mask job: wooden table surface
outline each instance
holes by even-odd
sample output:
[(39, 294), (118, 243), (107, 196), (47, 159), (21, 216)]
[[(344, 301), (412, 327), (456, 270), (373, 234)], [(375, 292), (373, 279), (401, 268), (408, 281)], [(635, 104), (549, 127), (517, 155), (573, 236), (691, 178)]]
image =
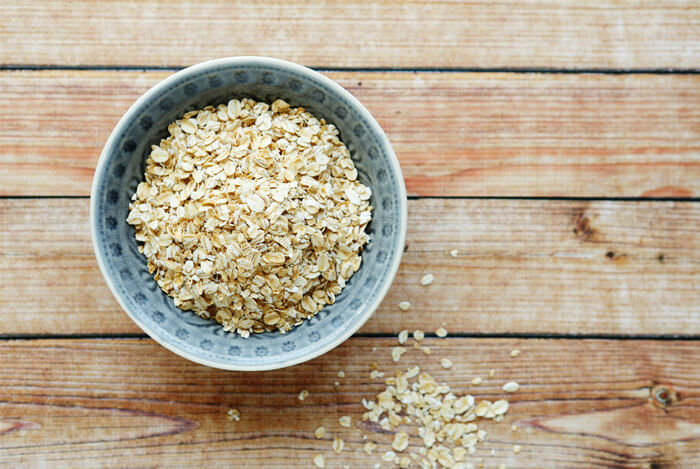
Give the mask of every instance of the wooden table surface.
[[(697, 0), (452, 2), (444, 1), (245, 2), (241, 1), (25, 1), (0, 4), (0, 399), (0, 467), (311, 467), (314, 454), (325, 454), (328, 468), (373, 468), (390, 447), (391, 435), (361, 419), (361, 399), (374, 397), (383, 384), (369, 379), (370, 362), (389, 372), (395, 368), (390, 352), (401, 329), (434, 331), (445, 323), (449, 337), (430, 336), (431, 357), (410, 351), (399, 364), (415, 362), (456, 391), (488, 399), (502, 399), (505, 380), (521, 382), (504, 421), (493, 425), (477, 453), (486, 468), (629, 468), (668, 469), (700, 467), (700, 9)], [(292, 368), (262, 373), (227, 372), (196, 365), (172, 354), (145, 336), (118, 306), (101, 277), (92, 250), (88, 222), (90, 184), (99, 152), (120, 116), (147, 88), (182, 67), (219, 56), (264, 55), (295, 61), (322, 71), (361, 99), (385, 130), (400, 160), (409, 193), (409, 226), (403, 263), (385, 302), (358, 334), (325, 356)], [(361, 451), (364, 436), (380, 445), (371, 457)], [(342, 433), (346, 450), (335, 456), (330, 442)], [(418, 279), (427, 272), (435, 275), (435, 284), (420, 288)], [(354, 417), (351, 430), (337, 426), (341, 414)], [(241, 411), (239, 423), (226, 419), (229, 407)], [(312, 436), (318, 424), (330, 430), (322, 440)], [(455, 362), (452, 371), (440, 368), (440, 356)], [(396, 306), (404, 299), (414, 304), (406, 313)], [(296, 396), (304, 388), (311, 393), (302, 404)], [(486, 378), (481, 386), (469, 385), (475, 375)]]

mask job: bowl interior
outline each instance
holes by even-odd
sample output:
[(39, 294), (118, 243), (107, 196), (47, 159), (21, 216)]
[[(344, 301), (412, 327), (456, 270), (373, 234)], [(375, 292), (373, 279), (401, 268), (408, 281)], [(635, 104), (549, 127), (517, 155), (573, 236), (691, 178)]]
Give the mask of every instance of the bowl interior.
[[(92, 206), (92, 221), (96, 252), (106, 279), (118, 300), (134, 321), (152, 337), (175, 352), (194, 361), (219, 368), (249, 370), (272, 369), (301, 362), (321, 354), (342, 342), (366, 321), (381, 300), (393, 278), (403, 247), (406, 218), (403, 180), (394, 155), (381, 130), (364, 108), (337, 85), (312, 71), (282, 62), (250, 59), (211, 62), (179, 72), (152, 89), (133, 106), (118, 125), (103, 152), (94, 182)], [(373, 219), (368, 228), (370, 239), (363, 252), (362, 264), (333, 305), (328, 305), (314, 317), (286, 334), (272, 333), (254, 334), (248, 339), (224, 332), (219, 324), (178, 309), (170, 298), (162, 292), (147, 270), (145, 257), (138, 252), (133, 229), (125, 221), (131, 196), (142, 179), (147, 155), (151, 146), (167, 136), (167, 125), (188, 111), (246, 96), (268, 103), (280, 97), (294, 106), (303, 106), (318, 117), (336, 125), (355, 162), (360, 180), (372, 189)]]

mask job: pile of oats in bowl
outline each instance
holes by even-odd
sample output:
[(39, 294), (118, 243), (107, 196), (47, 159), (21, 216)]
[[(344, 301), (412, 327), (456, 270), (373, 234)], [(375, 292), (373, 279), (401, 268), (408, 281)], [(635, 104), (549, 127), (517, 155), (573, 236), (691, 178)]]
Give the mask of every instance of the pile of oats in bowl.
[(147, 258), (149, 270), (163, 291), (173, 298), (176, 306), (222, 323), (224, 330), (248, 337), (251, 332), (288, 331), (332, 303), (361, 263), (361, 250), (369, 239), (365, 229), (371, 218), (370, 189), (358, 181), (356, 168), (334, 125), (318, 119), (302, 108), (292, 108), (281, 99), (270, 104), (244, 99), (190, 112), (168, 127), (169, 137), (154, 146), (146, 162), (145, 178), (133, 195), (127, 222), (133, 226), (140, 250)]

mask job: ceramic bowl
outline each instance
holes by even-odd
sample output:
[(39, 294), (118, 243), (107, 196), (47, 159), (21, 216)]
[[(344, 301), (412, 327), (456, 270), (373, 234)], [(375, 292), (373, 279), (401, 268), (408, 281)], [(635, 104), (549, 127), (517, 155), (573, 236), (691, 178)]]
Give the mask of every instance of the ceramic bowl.
[[(293, 63), (263, 57), (236, 57), (209, 61), (179, 71), (156, 85), (137, 100), (121, 119), (109, 138), (99, 159), (92, 187), (90, 212), (93, 243), (99, 266), (112, 292), (132, 320), (148, 335), (173, 352), (195, 362), (213, 367), (232, 370), (268, 370), (297, 364), (321, 355), (342, 343), (363, 325), (376, 309), (386, 293), (396, 273), (404, 246), (407, 215), (405, 186), (397, 159), (383, 131), (363, 105), (346, 90), (322, 74)], [(163, 293), (147, 270), (146, 258), (138, 252), (133, 228), (126, 223), (130, 197), (143, 177), (146, 157), (151, 146), (167, 136), (167, 126), (188, 111), (245, 97), (269, 103), (280, 97), (294, 106), (303, 106), (316, 116), (336, 125), (356, 165), (360, 181), (372, 189), (373, 218), (368, 228), (370, 239), (362, 254), (362, 264), (334, 303), (286, 334), (274, 333), (253, 334), (247, 339), (225, 332), (218, 323), (177, 308), (172, 299)]]

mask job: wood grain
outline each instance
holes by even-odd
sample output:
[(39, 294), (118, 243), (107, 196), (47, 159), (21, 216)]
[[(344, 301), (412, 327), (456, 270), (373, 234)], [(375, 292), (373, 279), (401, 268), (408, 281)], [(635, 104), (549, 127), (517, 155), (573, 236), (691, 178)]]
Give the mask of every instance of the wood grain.
[[(697, 197), (700, 184), (700, 75), (594, 75), (344, 72), (327, 74), (362, 100), (386, 131), (398, 155), (410, 195), (431, 196)], [(0, 195), (89, 195), (94, 168), (103, 145), (122, 114), (140, 95), (170, 72), (29, 71), (15, 72), (0, 72)]]
[[(425, 339), (434, 352), (429, 358), (412, 349), (395, 365), (389, 356), (396, 339), (351, 339), (332, 352), (309, 363), (282, 370), (259, 373), (239, 373), (216, 370), (186, 362), (148, 339), (0, 341), (0, 467), (171, 467), (232, 464), (237, 467), (310, 467), (314, 454), (325, 453), (329, 467), (372, 467), (390, 447), (391, 435), (362, 420), (361, 398), (371, 398), (383, 388), (379, 381), (369, 381), (369, 364), (376, 361), (387, 373), (416, 364), (459, 394), (472, 393), (478, 400), (507, 398), (511, 405), (504, 422), (483, 424), (489, 435), (475, 456), (485, 458), (486, 467), (494, 468), (503, 463), (512, 468), (587, 468), (596, 467), (680, 469), (700, 466), (700, 349), (693, 342), (469, 339)], [(362, 434), (379, 445), (372, 457), (361, 452)], [(505, 396), (500, 387), (509, 379), (521, 383), (521, 391)], [(330, 451), (333, 437), (343, 437), (346, 450), (338, 457)], [(230, 407), (241, 411), (241, 422), (230, 423), (225, 416)], [(338, 417), (350, 414), (353, 422), (351, 429), (339, 428)], [(313, 429), (322, 424), (329, 431), (323, 440), (313, 438)], [(414, 426), (407, 425), (413, 451), (419, 444)], [(450, 357), (454, 363), (452, 371), (440, 368), (439, 358)], [(654, 396), (664, 388), (668, 402), (665, 406)], [(311, 393), (302, 404), (296, 397), (302, 388)], [(466, 385), (476, 375), (485, 379), (481, 386)], [(512, 360), (508, 352), (517, 347), (523, 354)], [(523, 451), (516, 456), (512, 451), (513, 444), (521, 445)], [(339, 370), (346, 372), (343, 380), (336, 377)], [(496, 372), (492, 379), (487, 378), (490, 368)]]
[[(0, 11), (0, 214), (0, 468), (71, 467), (311, 467), (313, 455), (324, 453), (328, 468), (373, 467), (390, 447), (391, 435), (361, 420), (361, 398), (371, 398), (384, 386), (368, 377), (371, 362), (389, 373), (416, 363), (457, 392), (493, 400), (508, 397), (511, 407), (504, 422), (483, 425), (490, 433), (475, 457), (485, 459), (485, 468), (558, 468), (683, 469), (700, 466), (700, 346), (700, 307), (700, 203), (692, 202), (562, 200), (426, 199), (409, 201), (409, 228), (403, 264), (384, 303), (358, 335), (322, 357), (289, 369), (260, 373), (225, 372), (189, 363), (146, 338), (80, 338), (141, 333), (113, 299), (97, 267), (90, 241), (87, 198), (21, 199), (14, 196), (88, 196), (98, 154), (119, 118), (142, 93), (173, 71), (143, 71), (138, 68), (177, 68), (221, 56), (267, 55), (336, 71), (325, 73), (359, 98), (385, 129), (399, 157), (410, 195), (548, 198), (696, 198), (700, 196), (700, 76), (696, 74), (647, 74), (642, 71), (700, 70), (700, 9), (694, 0), (542, 1), (395, 0), (300, 2), (221, 0), (104, 0), (3, 2)], [(446, 339), (428, 338), (431, 357), (410, 349), (397, 365), (389, 358), (400, 329), (433, 331), (444, 323), (451, 334)], [(617, 340), (466, 338), (459, 334), (603, 335)], [(510, 379), (521, 383), (520, 392), (504, 396), (501, 385)], [(372, 457), (362, 453), (363, 435), (380, 445)], [(535, 71), (636, 71), (632, 74), (545, 73)], [(338, 435), (345, 439), (345, 452), (334, 456), (330, 443)], [(646, 340), (627, 336), (683, 335), (686, 339)], [(419, 278), (428, 271), (437, 277), (433, 286), (420, 287)], [(340, 431), (340, 415), (352, 415), (353, 428)], [(330, 430), (322, 441), (311, 434), (319, 424)], [(226, 410), (240, 409), (241, 422), (229, 422)], [(443, 356), (455, 362), (451, 371), (439, 366)], [(302, 388), (311, 392), (303, 404), (295, 397)], [(467, 385), (475, 375), (484, 378), (483, 386)], [(413, 305), (406, 313), (396, 306), (406, 299)]]
[(262, 55), (282, 58), (313, 66), (338, 67), (537, 67), (575, 69), (598, 68), (697, 68), (700, 64), (700, 10), (693, 0), (586, 2), (571, 0), (557, 2), (504, 0), (498, 2), (416, 1), (406, 2), (398, 0), (301, 2), (204, 0), (194, 3), (186, 1), (53, 1), (27, 0), (3, 6), (4, 22), (0, 34), (0, 64), (26, 64), (162, 66), (183, 66), (213, 58), (241, 55)]
[[(409, 201), (409, 224), (406, 249), (400, 270), (387, 297), (362, 333), (395, 332), (404, 328), (434, 330), (445, 322), (454, 331), (474, 333), (649, 334), (700, 335), (700, 256), (700, 204), (685, 202), (610, 202), (511, 200), (463, 200), (427, 199)], [(0, 200), (0, 295), (3, 299), (0, 334), (110, 334), (139, 332), (115, 302), (98, 270), (89, 239), (88, 199)], [(431, 287), (419, 287), (419, 278), (429, 271), (437, 279)], [(397, 304), (407, 299), (414, 305), (406, 314), (398, 309)], [(456, 259), (449, 256), (452, 249), (460, 251)]]

